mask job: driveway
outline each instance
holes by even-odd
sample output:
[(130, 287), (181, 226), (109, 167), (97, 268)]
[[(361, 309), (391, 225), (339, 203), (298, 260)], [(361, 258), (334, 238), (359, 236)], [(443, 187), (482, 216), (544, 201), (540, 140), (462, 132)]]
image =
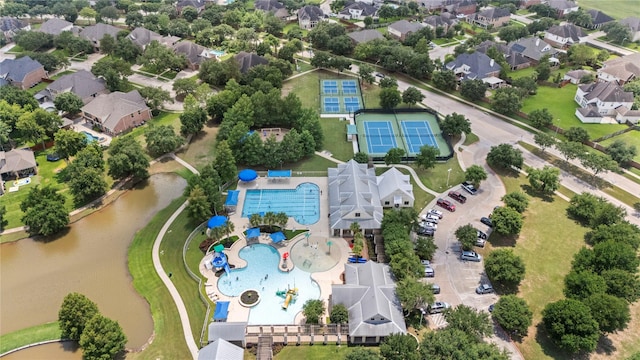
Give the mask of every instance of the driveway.
[(636, 53), (637, 51), (621, 47), (601, 41), (596, 38), (598, 38), (607, 35), (602, 31), (598, 31), (590, 34), (586, 38), (585, 42), (593, 46), (601, 49), (605, 49), (610, 52), (613, 53), (624, 56), (624, 55), (628, 55)]

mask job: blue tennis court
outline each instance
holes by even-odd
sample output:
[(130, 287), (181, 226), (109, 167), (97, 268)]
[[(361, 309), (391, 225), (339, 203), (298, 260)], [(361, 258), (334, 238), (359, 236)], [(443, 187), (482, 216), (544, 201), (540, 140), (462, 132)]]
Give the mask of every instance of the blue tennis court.
[(340, 111), (339, 98), (337, 97), (324, 97), (323, 102), (324, 102), (323, 106), (324, 110), (324, 112), (332, 112), (336, 113)]
[(410, 153), (419, 153), (422, 146), (427, 145), (438, 148), (437, 142), (429, 124), (427, 121), (401, 121), (402, 129), (406, 144)]
[(323, 80), (322, 83), (322, 90), (324, 94), (338, 94), (338, 84), (336, 80)]
[(364, 126), (367, 146), (369, 155), (374, 153), (381, 154), (387, 153), (389, 149), (396, 148), (398, 147), (396, 142), (392, 125), (390, 121), (377, 121), (373, 122), (369, 121), (363, 124)]
[(360, 105), (360, 99), (357, 97), (343, 97), (343, 99), (346, 111), (351, 112), (357, 111), (361, 108)]
[(348, 95), (354, 95), (358, 93), (356, 81), (350, 80), (343, 80), (342, 83), (342, 88), (343, 94)]

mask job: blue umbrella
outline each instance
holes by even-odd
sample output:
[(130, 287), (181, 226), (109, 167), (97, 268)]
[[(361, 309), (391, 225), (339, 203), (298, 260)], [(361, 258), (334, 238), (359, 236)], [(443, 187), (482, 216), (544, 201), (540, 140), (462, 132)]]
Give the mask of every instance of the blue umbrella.
[(258, 176), (257, 172), (255, 170), (251, 169), (245, 169), (241, 171), (240, 171), (238, 175), (239, 180), (247, 182), (255, 180)]
[(227, 218), (224, 216), (214, 216), (208, 221), (207, 226), (209, 229), (216, 228), (222, 226), (227, 222)]

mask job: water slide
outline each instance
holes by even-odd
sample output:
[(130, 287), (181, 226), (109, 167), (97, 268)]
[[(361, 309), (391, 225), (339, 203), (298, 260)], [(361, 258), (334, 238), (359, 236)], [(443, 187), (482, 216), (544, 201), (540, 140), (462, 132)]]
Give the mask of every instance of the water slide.
[(290, 303), (298, 295), (298, 291), (297, 287), (292, 289), (288, 289), (287, 291), (282, 290), (278, 290), (276, 293), (277, 296), (285, 297), (285, 300), (282, 306), (283, 309), (287, 309)]
[(288, 293), (287, 294), (285, 300), (282, 306), (283, 309), (287, 309), (289, 305), (289, 304), (293, 297), (292, 294)]
[(230, 276), (230, 272), (231, 270), (228, 263), (226, 255), (222, 252), (214, 253), (214, 257), (212, 261), (212, 265), (217, 269), (222, 268), (224, 268), (225, 272)]

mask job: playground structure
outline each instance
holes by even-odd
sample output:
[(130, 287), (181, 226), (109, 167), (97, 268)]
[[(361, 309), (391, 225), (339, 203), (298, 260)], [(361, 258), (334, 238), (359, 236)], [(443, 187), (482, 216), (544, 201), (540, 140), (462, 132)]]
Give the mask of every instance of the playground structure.
[(292, 289), (284, 290), (280, 290), (276, 291), (276, 295), (285, 298), (285, 300), (282, 306), (282, 308), (286, 310), (291, 302), (292, 301), (296, 302), (295, 301), (298, 295), (298, 288), (294, 288)]
[(230, 276), (230, 272), (231, 270), (227, 260), (227, 255), (223, 252), (224, 246), (222, 245), (216, 245), (214, 248), (214, 254), (211, 263), (217, 272), (222, 269)]

